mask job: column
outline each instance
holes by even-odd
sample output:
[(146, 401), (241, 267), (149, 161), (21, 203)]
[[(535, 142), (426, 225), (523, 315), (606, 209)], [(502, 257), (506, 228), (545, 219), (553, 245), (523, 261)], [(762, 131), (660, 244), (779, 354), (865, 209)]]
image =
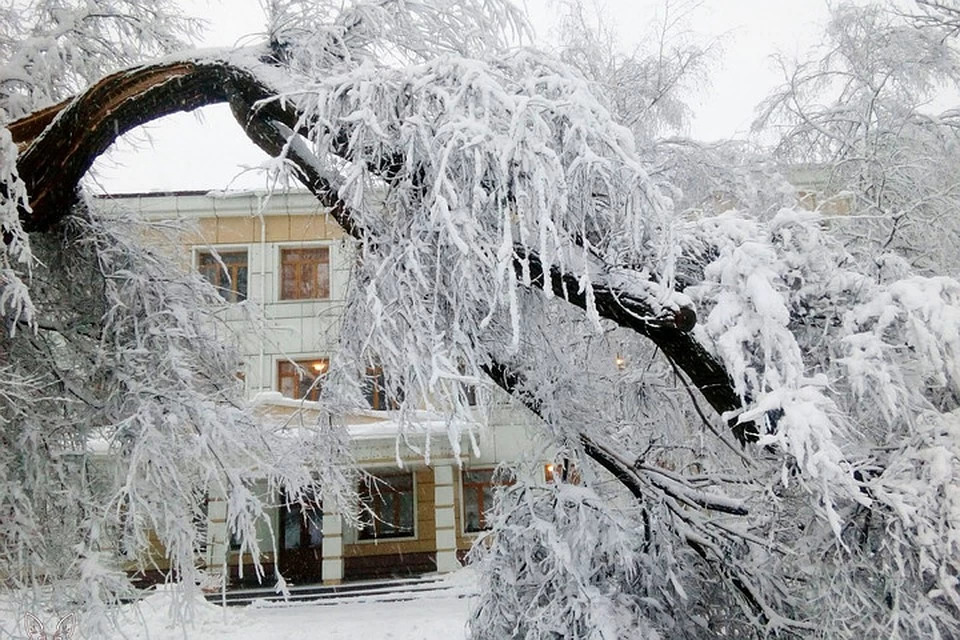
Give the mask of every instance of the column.
[(227, 530), (227, 503), (220, 487), (215, 485), (210, 488), (207, 506), (207, 541), (205, 559), (207, 573), (218, 578), (217, 584), (203, 585), (208, 588), (221, 588), (224, 579), (230, 580), (224, 574), (229, 538)]
[(343, 529), (342, 518), (334, 508), (327, 506), (335, 504), (331, 498), (323, 499), (322, 538), (322, 577), (324, 585), (336, 585), (341, 583), (343, 579), (343, 541), (342, 537)]
[(452, 571), (461, 568), (456, 556), (457, 549), (456, 522), (455, 513), (454, 468), (450, 465), (437, 465), (434, 469), (435, 491), (436, 553), (437, 571), (443, 573)]

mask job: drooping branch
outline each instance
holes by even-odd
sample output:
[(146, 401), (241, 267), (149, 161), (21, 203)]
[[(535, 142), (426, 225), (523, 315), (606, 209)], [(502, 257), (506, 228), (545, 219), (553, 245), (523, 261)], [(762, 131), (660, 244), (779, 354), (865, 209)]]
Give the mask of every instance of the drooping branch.
[[(642, 500), (644, 496), (643, 484), (640, 479), (641, 474), (646, 474), (643, 465), (632, 464), (610, 447), (580, 431), (578, 435), (579, 443), (585, 453), (624, 485), (637, 499)], [(741, 504), (725, 500), (715, 500), (699, 491), (689, 491), (673, 482), (667, 482), (654, 478), (647, 480), (650, 484), (671, 497), (687, 505), (734, 515), (745, 515), (749, 512)], [(535, 415), (541, 419), (546, 420), (539, 399), (524, 394), (524, 379), (522, 375), (501, 362), (495, 361), (482, 367), (495, 384), (520, 402)]]
[(297, 166), (299, 179), (327, 210), (328, 213), (346, 233), (358, 239), (363, 236), (355, 221), (357, 218), (338, 194), (338, 189), (332, 176), (327, 175), (317, 164), (313, 154), (298, 144), (299, 140), (289, 127), (280, 121), (269, 118), (241, 95), (235, 93), (230, 96), (230, 105), (234, 116), (250, 139), (268, 154), (274, 157), (284, 156)]
[[(303, 127), (300, 114), (250, 71), (223, 58), (169, 62), (146, 66), (108, 76), (75, 98), (12, 123), (9, 128), (22, 151), (17, 167), (29, 190), (31, 211), (20, 212), (27, 231), (47, 230), (68, 213), (76, 198), (77, 184), (96, 159), (123, 133), (165, 115), (228, 101), (241, 125), (254, 142), (273, 156), (281, 152), (299, 168), (304, 182), (348, 233), (358, 237), (362, 235), (355, 227), (355, 218), (337, 197), (336, 184), (324, 174), (309, 149), (297, 147), (296, 132)], [(741, 402), (723, 365), (688, 333), (696, 318), (691, 309), (681, 307), (664, 314), (642, 299), (613, 287), (597, 286), (594, 291), (594, 303), (600, 315), (651, 339), (689, 378), (718, 413), (740, 410)], [(586, 310), (589, 301), (580, 289), (579, 279), (552, 264), (548, 278), (536, 255), (518, 252), (517, 259), (527, 261), (532, 286), (547, 287), (572, 304)], [(388, 181), (404, 166), (403, 155), (396, 151), (367, 169)], [(348, 131), (332, 136), (331, 152), (349, 158)], [(755, 426), (730, 424), (741, 444), (756, 439)]]
[[(748, 582), (735, 566), (728, 565), (727, 559), (719, 555), (711, 544), (705, 544), (705, 538), (689, 535), (683, 540), (694, 552), (731, 584), (754, 614), (763, 620), (770, 608), (764, 604), (764, 599)], [(579, 436), (579, 443), (585, 453), (626, 487), (641, 504), (645, 498), (645, 490), (637, 468), (624, 462), (616, 452), (582, 433)], [(539, 400), (523, 393), (524, 379), (522, 375), (501, 362), (495, 361), (484, 367), (485, 372), (499, 387), (521, 402), (528, 410), (544, 420)], [(668, 486), (661, 483), (650, 483), (670, 498), (686, 505), (738, 515), (747, 515), (746, 509), (739, 505), (733, 505), (721, 501), (695, 500), (676, 491), (676, 487)]]
[[(663, 311), (653, 309), (647, 301), (595, 282), (593, 286), (594, 303), (600, 316), (651, 339), (674, 364), (686, 374), (717, 413), (735, 412), (742, 408), (741, 400), (735, 391), (731, 380), (723, 365), (689, 333), (696, 321), (694, 310), (684, 306)], [(581, 290), (579, 279), (572, 274), (562, 272), (556, 265), (552, 265), (547, 275), (539, 258), (535, 253), (518, 249), (515, 268), (520, 278), (525, 267), (529, 269), (531, 284), (539, 288), (550, 288), (555, 295), (582, 309), (586, 309), (589, 303), (585, 292)], [(754, 422), (738, 423), (732, 418), (729, 425), (738, 441), (742, 444), (756, 440), (759, 434)]]
[[(273, 155), (283, 154), (299, 168), (301, 180), (345, 230), (360, 239), (360, 231), (353, 222), (358, 217), (351, 213), (349, 206), (340, 199), (332, 179), (324, 174), (309, 151), (292, 139), (290, 130), (281, 123), (265, 119), (238, 97), (232, 97), (231, 104), (235, 115), (249, 136), (263, 149)], [(643, 500), (643, 490), (637, 476), (638, 471), (630, 463), (581, 432), (580, 443), (587, 455), (616, 478), (638, 500)], [(538, 416), (543, 417), (538, 403), (520, 394), (519, 375), (498, 363), (485, 366), (484, 370), (497, 385), (518, 399)], [(710, 501), (706, 496), (689, 494), (675, 497), (688, 505), (744, 516), (747, 512), (742, 506)], [(640, 300), (625, 295), (620, 298), (626, 303), (627, 312), (649, 316), (653, 312)], [(540, 262), (531, 258), (531, 279), (542, 287), (542, 272), (532, 267)], [(601, 288), (596, 294), (607, 302), (617, 293)], [(581, 293), (575, 293), (570, 301), (583, 308), (586, 303)], [(640, 328), (644, 322), (639, 315), (632, 319)]]
[[(330, 213), (346, 231), (359, 238), (359, 231), (353, 223), (355, 216), (351, 214), (350, 209), (338, 196), (331, 179), (327, 177), (310, 156), (309, 151), (292, 142), (287, 127), (275, 121), (267, 120), (240, 99), (234, 99), (231, 104), (235, 115), (247, 133), (261, 148), (275, 156), (282, 154), (297, 165), (300, 172), (300, 179), (321, 202), (330, 209)], [(636, 476), (636, 471), (607, 451), (596, 445), (585, 435), (581, 435), (584, 451), (625, 486), (636, 499), (643, 500), (643, 490)], [(537, 415), (541, 415), (538, 405), (521, 397), (519, 393), (518, 377), (503, 365), (484, 366), (485, 371), (496, 384), (508, 392), (516, 396)]]

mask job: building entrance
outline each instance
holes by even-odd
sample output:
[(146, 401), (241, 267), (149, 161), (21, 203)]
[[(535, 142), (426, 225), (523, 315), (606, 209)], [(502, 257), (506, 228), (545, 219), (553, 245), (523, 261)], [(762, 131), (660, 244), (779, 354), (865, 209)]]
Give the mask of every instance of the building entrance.
[(281, 573), (288, 582), (295, 584), (317, 583), (322, 581), (322, 503), (320, 498), (311, 493), (304, 497), (303, 502), (291, 502), (285, 495), (280, 510), (279, 543), (279, 568)]

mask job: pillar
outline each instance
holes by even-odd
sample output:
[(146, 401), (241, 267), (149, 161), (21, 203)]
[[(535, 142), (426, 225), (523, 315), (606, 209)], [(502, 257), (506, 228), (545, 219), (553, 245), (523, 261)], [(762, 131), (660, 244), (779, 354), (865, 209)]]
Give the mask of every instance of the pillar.
[(220, 486), (215, 485), (210, 488), (207, 505), (207, 540), (205, 558), (206, 569), (208, 574), (220, 578), (216, 587), (222, 586), (223, 580), (228, 578), (224, 573), (226, 562), (229, 540), (229, 535), (227, 529), (227, 503)]
[(435, 494), (436, 551), (437, 570), (441, 573), (450, 572), (461, 568), (456, 556), (457, 550), (457, 543), (455, 509), (454, 468), (450, 465), (439, 465), (434, 468)]
[(323, 504), (322, 531), (323, 536), (322, 545), (322, 575), (323, 583), (327, 585), (336, 585), (341, 583), (343, 579), (343, 525), (341, 516), (334, 508), (327, 505), (334, 505), (333, 499), (324, 499)]

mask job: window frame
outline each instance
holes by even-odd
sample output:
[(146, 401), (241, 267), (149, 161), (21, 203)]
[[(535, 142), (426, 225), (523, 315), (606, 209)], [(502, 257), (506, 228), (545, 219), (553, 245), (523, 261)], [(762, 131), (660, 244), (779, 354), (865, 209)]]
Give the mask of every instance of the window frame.
[[(276, 383), (275, 388), (284, 398), (296, 401), (307, 401), (314, 402), (318, 401), (322, 386), (322, 381), (307, 393), (301, 394), (305, 389), (309, 389), (313, 381), (323, 377), (329, 370), (330, 358), (323, 356), (292, 360), (280, 357), (276, 361)], [(294, 396), (289, 396), (283, 393), (283, 382), (285, 378), (292, 378), (295, 390)], [(305, 387), (301, 387), (307, 379), (297, 367), (302, 367), (304, 371), (318, 371), (317, 375), (313, 376)], [(323, 363), (323, 369), (316, 369), (315, 364)], [(289, 373), (285, 373), (284, 368), (293, 368)]]
[(562, 460), (543, 464), (544, 483), (548, 484), (567, 483), (565, 484), (579, 485), (581, 481), (581, 475), (578, 466), (571, 460), (566, 459)]
[(364, 377), (364, 399), (367, 400), (367, 409), (374, 411), (394, 411), (399, 409), (400, 405), (403, 401), (403, 394), (398, 398), (390, 396), (387, 391), (385, 381), (385, 375), (382, 367), (378, 365), (367, 367)]
[[(323, 532), (323, 511), (322, 498), (310, 491), (304, 498), (304, 504), (298, 501), (291, 501), (285, 491), (281, 491), (281, 498), (278, 510), (278, 551), (298, 551), (322, 548)], [(288, 530), (286, 527), (287, 521), (292, 515), (299, 524), (297, 546), (288, 546), (287, 534)], [(313, 543), (311, 533), (315, 531), (319, 532), (320, 542)], [(306, 511), (303, 506), (307, 506)]]
[[(460, 524), (461, 533), (465, 536), (473, 536), (481, 534), (492, 529), (487, 523), (485, 514), (493, 505), (491, 504), (488, 508), (484, 509), (483, 487), (490, 486), (494, 491), (499, 487), (509, 487), (516, 483), (515, 473), (510, 470), (513, 479), (506, 481), (496, 481), (498, 472), (503, 473), (507, 472), (496, 467), (463, 467), (460, 471), (460, 513), (461, 517)], [(478, 515), (478, 529), (474, 530), (468, 529), (467, 516), (467, 499), (468, 487), (477, 495)], [(467, 473), (490, 473), (489, 482), (466, 482)]]
[[(250, 255), (250, 248), (246, 245), (206, 245), (193, 247), (193, 261), (194, 269), (215, 288), (222, 299), (228, 303), (235, 304), (250, 299), (249, 285), (251, 272)], [(230, 263), (224, 258), (229, 255), (243, 254), (245, 258), (243, 266), (246, 270), (243, 297), (241, 298), (238, 286), (239, 278), (233, 274)], [(217, 281), (210, 280), (203, 271), (204, 267), (212, 267)], [(213, 257), (214, 252), (220, 257), (220, 261), (214, 260), (208, 265), (201, 264), (205, 257)], [(225, 276), (224, 267), (229, 271), (229, 283), (222, 281)]]
[[(276, 269), (277, 273), (276, 280), (276, 302), (298, 302), (331, 300), (333, 296), (333, 245), (329, 243), (292, 243), (290, 244), (279, 244), (276, 249)], [(286, 252), (307, 251), (322, 250), (326, 252), (326, 262), (315, 262), (303, 261), (295, 263), (299, 265), (308, 264), (320, 265), (326, 263), (326, 295), (316, 295), (320, 293), (319, 281), (310, 293), (315, 295), (306, 298), (295, 295), (289, 297), (285, 295), (284, 276), (284, 270), (285, 264), (284, 259)], [(292, 285), (298, 291), (299, 287)]]
[[(361, 526), (356, 531), (356, 542), (362, 544), (376, 544), (385, 542), (406, 541), (417, 540), (419, 535), (418, 515), (419, 511), (417, 474), (415, 470), (386, 469), (376, 470), (366, 470), (365, 472), (377, 480), (368, 482), (368, 478), (361, 478), (358, 490), (361, 503), (364, 507), (361, 511)], [(380, 527), (390, 523), (375, 508), (371, 508), (376, 517), (371, 516), (367, 510), (367, 506), (373, 506), (366, 503), (365, 497), (371, 498), (375, 505), (379, 501), (382, 505), (382, 500), (378, 500), (378, 496), (388, 491), (398, 495), (403, 492), (393, 489), (388, 478), (406, 476), (410, 478), (409, 491), (411, 495), (412, 523), (411, 533), (390, 534), (386, 535), (379, 534)], [(366, 534), (368, 524), (372, 525), (375, 534), (371, 535)], [(371, 492), (371, 482), (375, 482), (377, 493)], [(364, 517), (372, 517), (370, 524), (365, 521)], [(395, 516), (398, 511), (395, 506)]]

